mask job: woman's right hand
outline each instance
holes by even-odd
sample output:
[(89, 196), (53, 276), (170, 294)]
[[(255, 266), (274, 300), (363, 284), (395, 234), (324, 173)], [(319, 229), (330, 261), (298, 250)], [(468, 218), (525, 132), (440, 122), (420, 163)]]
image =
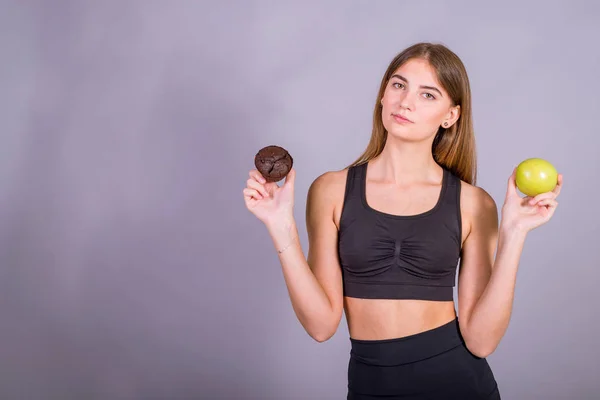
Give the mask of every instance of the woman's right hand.
[(274, 224), (281, 220), (283, 222), (293, 217), (294, 193), (295, 170), (293, 167), (286, 176), (284, 184), (280, 187), (276, 182), (267, 182), (258, 170), (254, 169), (249, 172), (249, 177), (246, 188), (243, 189), (244, 198), (247, 209), (251, 212), (261, 221), (267, 225)]

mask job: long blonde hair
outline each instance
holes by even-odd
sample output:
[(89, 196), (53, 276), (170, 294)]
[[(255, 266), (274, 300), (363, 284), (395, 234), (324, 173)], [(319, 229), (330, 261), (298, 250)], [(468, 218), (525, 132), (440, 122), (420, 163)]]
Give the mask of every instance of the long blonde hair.
[(460, 106), (460, 116), (456, 123), (447, 129), (440, 126), (432, 144), (432, 153), (435, 161), (466, 182), (475, 185), (477, 177), (476, 152), (472, 115), (470, 84), (465, 67), (457, 55), (442, 44), (426, 43), (417, 43), (407, 48), (397, 55), (391, 62), (382, 78), (373, 113), (373, 124), (371, 138), (364, 152), (350, 166), (360, 165), (378, 156), (383, 150), (387, 137), (387, 133), (382, 121), (382, 108), (381, 101), (391, 75), (402, 65), (410, 59), (422, 59), (427, 61), (436, 72), (439, 82), (448, 93), (454, 104)]

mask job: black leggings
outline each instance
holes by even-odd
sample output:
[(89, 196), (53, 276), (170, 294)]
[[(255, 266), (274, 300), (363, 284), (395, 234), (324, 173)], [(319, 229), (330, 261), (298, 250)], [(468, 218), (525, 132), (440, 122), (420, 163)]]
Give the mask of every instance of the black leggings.
[(437, 328), (402, 338), (382, 340), (358, 340), (350, 338), (351, 344), (351, 353), (348, 370), (348, 400), (386, 399), (419, 400), (423, 399), (440, 400), (501, 400), (499, 390), (494, 376), (485, 358), (479, 358), (470, 353), (465, 345), (459, 330), (458, 318)]

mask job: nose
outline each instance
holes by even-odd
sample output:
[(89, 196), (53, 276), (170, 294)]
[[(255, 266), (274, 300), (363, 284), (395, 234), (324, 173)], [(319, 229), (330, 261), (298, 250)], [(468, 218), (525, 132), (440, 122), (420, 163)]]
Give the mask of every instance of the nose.
[(414, 110), (415, 102), (414, 95), (407, 91), (400, 95), (399, 102), (399, 106), (403, 109), (407, 109), (412, 111)]

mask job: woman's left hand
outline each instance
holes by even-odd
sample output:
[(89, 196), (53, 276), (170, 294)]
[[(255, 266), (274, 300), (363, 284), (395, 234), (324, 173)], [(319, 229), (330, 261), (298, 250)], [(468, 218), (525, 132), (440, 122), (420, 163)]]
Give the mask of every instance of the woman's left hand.
[(502, 224), (510, 230), (516, 230), (528, 232), (542, 225), (550, 220), (554, 213), (558, 204), (556, 200), (561, 190), (563, 179), (562, 174), (558, 174), (558, 181), (554, 190), (549, 192), (543, 193), (533, 197), (527, 196), (522, 198), (518, 193), (515, 179), (516, 173), (516, 167), (508, 180), (508, 186), (505, 201), (502, 210)]

